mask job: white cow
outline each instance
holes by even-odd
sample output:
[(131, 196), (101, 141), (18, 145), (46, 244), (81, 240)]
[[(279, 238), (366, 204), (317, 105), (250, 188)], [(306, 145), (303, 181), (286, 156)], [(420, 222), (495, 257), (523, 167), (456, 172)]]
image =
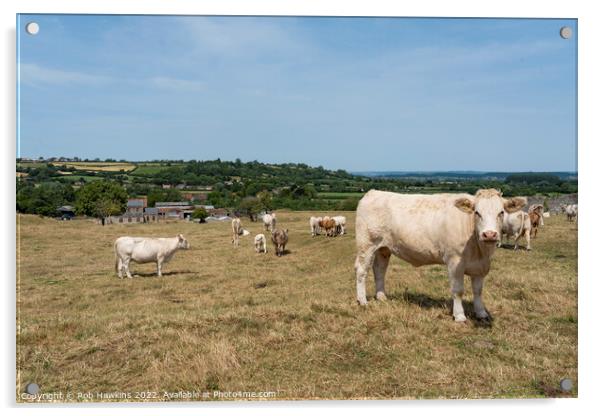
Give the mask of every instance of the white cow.
[(266, 231), (268, 231), (272, 232), (276, 227), (276, 215), (277, 214), (274, 213), (270, 214), (266, 214), (263, 216), (263, 220), (264, 226)]
[(259, 252), (267, 253), (267, 251), (266, 238), (264, 234), (257, 234), (254, 239), (254, 244), (256, 253), (261, 253)]
[[(511, 237), (514, 239), (514, 248), (516, 251), (519, 247), (518, 240), (524, 236), (527, 242), (527, 250), (531, 250), (530, 242), (531, 232), (531, 222), (528, 214), (523, 211), (518, 211), (511, 213), (505, 213), (502, 228), (502, 237), (506, 234), (506, 238)], [(501, 247), (501, 239), (497, 246)]]
[(415, 266), (434, 264), (443, 264), (447, 266), (453, 300), (453, 314), (455, 321), (461, 322), (466, 320), (462, 304), (462, 296), (464, 292), (464, 274), (471, 276), (474, 300), (474, 310), (478, 318), (487, 318), (488, 314), (483, 304), (481, 297), (484, 277), (488, 274), (493, 254), (500, 236), (504, 212), (515, 212), (527, 203), (523, 198), (502, 199), (500, 191), (492, 189), (478, 190), (475, 196), (462, 194), (407, 195), (371, 190), (359, 202), (356, 219), (356, 234), (357, 254), (355, 265), (357, 284), (357, 300), (362, 305), (367, 304), (365, 281), (371, 267), (374, 271), (377, 300), (385, 300), (385, 275), (391, 253)]
[(339, 236), (345, 234), (346, 218), (345, 216), (335, 216), (331, 218), (335, 221), (336, 232)]
[(246, 236), (250, 234), (250, 232), (249, 231), (242, 228), (241, 220), (238, 218), (234, 218), (231, 223), (232, 227), (232, 242), (235, 246), (239, 246), (239, 237), (242, 236)]
[(309, 220), (310, 228), (312, 237), (320, 234), (320, 221), (322, 221), (322, 217), (317, 217), (311, 216)]
[(157, 275), (162, 277), (162, 265), (170, 260), (177, 250), (190, 248), (189, 243), (181, 233), (177, 236), (172, 238), (120, 237), (114, 242), (115, 260), (115, 267), (119, 278), (123, 278), (123, 272), (124, 270), (128, 278), (132, 278), (129, 268), (130, 260), (139, 263), (157, 262)]
[(562, 210), (567, 216), (568, 221), (572, 221), (573, 219), (577, 217), (578, 211), (578, 204), (571, 204), (569, 205), (562, 205), (561, 208)]

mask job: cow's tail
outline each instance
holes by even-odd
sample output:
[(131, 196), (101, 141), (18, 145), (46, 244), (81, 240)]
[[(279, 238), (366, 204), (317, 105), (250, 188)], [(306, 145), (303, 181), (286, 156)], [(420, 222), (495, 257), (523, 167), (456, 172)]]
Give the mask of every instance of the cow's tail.
[(522, 211), (521, 219), (521, 223), (519, 236), (522, 236), (525, 232), (525, 217), (529, 218), (528, 221), (530, 221), (530, 219), (528, 216), (528, 214), (526, 214), (523, 212)]
[(115, 242), (114, 245), (114, 252), (115, 268), (115, 272), (117, 273), (119, 272), (118, 268), (119, 262), (119, 258), (117, 252), (117, 242)]

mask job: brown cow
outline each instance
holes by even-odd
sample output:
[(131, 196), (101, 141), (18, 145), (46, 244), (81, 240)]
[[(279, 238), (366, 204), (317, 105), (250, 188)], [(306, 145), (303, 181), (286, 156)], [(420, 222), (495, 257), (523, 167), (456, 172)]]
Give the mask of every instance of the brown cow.
[(275, 247), (275, 254), (278, 256), (282, 256), (284, 253), (286, 245), (288, 241), (288, 229), (283, 230), (277, 229), (272, 232), (272, 241)]
[(335, 236), (336, 234), (336, 221), (333, 219), (329, 217), (325, 217), (320, 221), (319, 222), (319, 226), (324, 229), (327, 236)]
[(538, 230), (539, 225), (542, 223), (542, 218), (543, 216), (537, 211), (532, 211), (528, 213), (529, 219), (531, 223), (531, 227), (530, 234), (531, 238), (536, 238), (536, 237)]

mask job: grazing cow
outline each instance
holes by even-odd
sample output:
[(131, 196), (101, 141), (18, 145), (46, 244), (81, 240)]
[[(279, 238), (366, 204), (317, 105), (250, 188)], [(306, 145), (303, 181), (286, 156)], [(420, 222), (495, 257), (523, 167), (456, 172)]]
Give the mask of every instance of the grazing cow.
[[(549, 212), (544, 212), (543, 215), (544, 218), (550, 218), (550, 212), (548, 211)], [(543, 221), (542, 222), (543, 224)]]
[(487, 318), (488, 314), (481, 300), (483, 281), (490, 268), (491, 259), (500, 236), (504, 212), (515, 212), (525, 205), (526, 201), (522, 198), (502, 199), (500, 190), (486, 189), (477, 191), (475, 196), (467, 194), (405, 195), (395, 193), (371, 190), (359, 201), (356, 217), (356, 233), (357, 255), (355, 262), (357, 285), (357, 300), (361, 306), (367, 304), (365, 281), (371, 267), (374, 271), (377, 300), (385, 300), (385, 275), (391, 253), (415, 266), (434, 264), (443, 264), (447, 266), (453, 300), (453, 314), (455, 321), (462, 322), (466, 320), (462, 304), (462, 296), (464, 292), (464, 274), (471, 276), (474, 300), (474, 308), (477, 318)]
[(286, 245), (288, 241), (288, 229), (283, 230), (275, 229), (272, 233), (272, 241), (275, 247), (275, 254), (278, 256), (282, 256), (284, 253)]
[(270, 231), (271, 233), (274, 229), (275, 231), (276, 223), (276, 215), (277, 214), (274, 213), (270, 214), (266, 214), (263, 216), (263, 220), (264, 226), (266, 231)]
[(322, 221), (322, 217), (312, 217), (314, 216), (310, 217), (309, 221), (312, 237), (320, 234), (320, 221)]
[(528, 212), (529, 214), (533, 212), (537, 212), (539, 215), (539, 226), (544, 226), (543, 216), (544, 212), (544, 206), (541, 204), (534, 204), (529, 207)]
[[(511, 213), (505, 213), (504, 216), (502, 228), (502, 238), (505, 234), (507, 239), (511, 236), (514, 240), (514, 248), (516, 251), (519, 247), (518, 240), (524, 236), (527, 242), (526, 250), (531, 250), (530, 242), (531, 232), (531, 222), (529, 214), (523, 211), (518, 211)], [(501, 244), (501, 238), (498, 245), (498, 248)]]
[(129, 268), (130, 260), (139, 263), (157, 262), (157, 275), (162, 277), (162, 265), (170, 260), (178, 249), (188, 249), (190, 245), (183, 235), (179, 234), (178, 236), (171, 238), (156, 238), (134, 237), (120, 237), (114, 242), (115, 260), (115, 267), (119, 278), (123, 278), (123, 272), (124, 270), (128, 278), (132, 278)]
[(578, 204), (571, 204), (569, 205), (562, 205), (561, 208), (562, 210), (567, 216), (568, 221), (572, 221), (573, 219), (577, 217), (578, 211)]
[(341, 235), (345, 234), (346, 218), (347, 217), (341, 216), (336, 216), (332, 218), (335, 222), (336, 232), (337, 235)]
[(530, 223), (530, 236), (532, 239), (536, 238), (539, 226), (543, 224), (543, 213), (538, 210), (535, 210), (530, 212), (529, 211), (528, 215)]
[(334, 237), (336, 234), (336, 224), (335, 220), (327, 216), (326, 215), (319, 223), (320, 227), (324, 229), (326, 236), (330, 236)]
[(254, 244), (256, 253), (261, 253), (259, 252), (267, 253), (267, 249), (266, 238), (264, 234), (257, 234), (254, 239)]

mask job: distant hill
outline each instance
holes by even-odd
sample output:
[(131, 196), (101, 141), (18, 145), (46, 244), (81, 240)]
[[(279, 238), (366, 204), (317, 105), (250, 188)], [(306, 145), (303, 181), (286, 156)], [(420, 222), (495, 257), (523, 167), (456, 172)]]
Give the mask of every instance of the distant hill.
[(508, 176), (515, 175), (539, 175), (543, 174), (556, 176), (561, 179), (566, 180), (574, 180), (578, 178), (578, 173), (566, 171), (552, 172), (492, 172), (470, 171), (365, 171), (361, 172), (351, 172), (353, 175), (365, 177), (378, 178), (396, 178), (400, 179), (427, 180), (431, 179), (442, 180), (448, 179), (453, 180), (497, 180), (504, 181)]

